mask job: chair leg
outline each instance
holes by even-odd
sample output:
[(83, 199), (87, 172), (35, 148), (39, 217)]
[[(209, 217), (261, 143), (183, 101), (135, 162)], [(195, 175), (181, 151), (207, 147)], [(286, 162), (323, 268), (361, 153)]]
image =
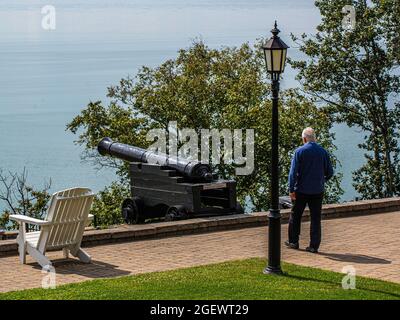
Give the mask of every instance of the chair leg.
[(28, 252), (32, 257), (37, 262), (43, 267), (51, 266), (52, 264), (50, 260), (42, 253), (38, 250), (29, 246), (27, 246), (27, 250)]
[(69, 258), (69, 249), (67, 248), (63, 248), (63, 256), (66, 260), (67, 259)]
[(26, 253), (27, 249), (26, 244), (24, 241), (21, 241), (19, 244), (18, 248), (19, 252), (19, 257), (21, 265), (22, 264), (26, 264)]
[(20, 223), (19, 228), (19, 233), (17, 239), (19, 255), (20, 263), (22, 264), (26, 264), (27, 242), (26, 244), (25, 235), (26, 235), (25, 228), (25, 223)]
[(85, 263), (89, 263), (91, 262), (91, 258), (90, 255), (81, 248), (80, 247), (76, 250), (71, 250), (71, 254), (76, 257), (82, 262)]

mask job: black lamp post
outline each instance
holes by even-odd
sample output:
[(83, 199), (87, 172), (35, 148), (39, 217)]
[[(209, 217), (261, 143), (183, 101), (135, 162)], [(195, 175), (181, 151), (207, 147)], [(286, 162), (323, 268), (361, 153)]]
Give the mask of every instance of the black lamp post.
[(288, 46), (282, 41), (278, 35), (280, 31), (277, 27), (277, 21), (272, 31), (273, 36), (263, 45), (264, 55), (268, 72), (271, 76), (272, 84), (272, 150), (271, 173), (271, 208), (269, 214), (269, 236), (268, 259), (268, 265), (263, 272), (266, 274), (282, 274), (281, 265), (281, 218), (279, 206), (279, 155), (278, 151), (279, 137), (279, 118), (278, 109), (280, 81), (280, 75), (284, 72), (286, 61), (286, 57)]

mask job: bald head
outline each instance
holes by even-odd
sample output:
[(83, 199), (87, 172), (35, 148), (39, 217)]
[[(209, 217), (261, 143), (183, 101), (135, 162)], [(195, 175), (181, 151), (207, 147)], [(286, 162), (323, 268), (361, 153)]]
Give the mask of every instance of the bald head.
[(314, 142), (316, 141), (315, 132), (311, 127), (308, 127), (304, 129), (302, 133), (303, 142), (305, 143), (310, 142)]

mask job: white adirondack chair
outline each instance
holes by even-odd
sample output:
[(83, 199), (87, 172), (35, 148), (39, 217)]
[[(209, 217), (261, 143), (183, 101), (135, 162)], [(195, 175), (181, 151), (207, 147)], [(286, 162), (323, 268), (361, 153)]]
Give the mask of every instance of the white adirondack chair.
[[(19, 234), (17, 238), (17, 242), (19, 246), (19, 256), (22, 264), (26, 264), (26, 252), (30, 255), (43, 267), (51, 265), (51, 261), (45, 256), (46, 250), (55, 250), (62, 249), (64, 253), (64, 257), (67, 258), (69, 253), (78, 258), (85, 263), (90, 263), (91, 257), (80, 247), (83, 235), (84, 229), (90, 222), (93, 217), (89, 212), (94, 196), (90, 189), (84, 188), (74, 188), (56, 192), (51, 198), (48, 211), (45, 219), (41, 220), (22, 215), (10, 215), (10, 219), (19, 223)], [(40, 231), (32, 232), (26, 232), (26, 224), (31, 224), (40, 226)]]

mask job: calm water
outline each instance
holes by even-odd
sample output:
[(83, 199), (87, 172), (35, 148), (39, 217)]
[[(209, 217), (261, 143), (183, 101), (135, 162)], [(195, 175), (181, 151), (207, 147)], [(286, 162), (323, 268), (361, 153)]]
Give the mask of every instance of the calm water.
[[(2, 0), (0, 6), (0, 169), (20, 172), (25, 166), (29, 172), (29, 180), (35, 185), (41, 185), (47, 178), (52, 177), (52, 191), (73, 186), (87, 186), (97, 191), (115, 179), (114, 172), (105, 170), (98, 172), (91, 166), (80, 161), (81, 150), (73, 144), (74, 136), (65, 131), (65, 125), (91, 100), (105, 100), (106, 87), (117, 83), (120, 78), (134, 74), (141, 65), (154, 66), (175, 55), (178, 49), (189, 46), (193, 39), (201, 38), (211, 47), (238, 45), (246, 41), (253, 42), (261, 36), (268, 35), (275, 18), (279, 21), (283, 36), (290, 43), (288, 36), (289, 31), (297, 34), (313, 32), (320, 19), (318, 11), (314, 8), (312, 0), (262, 0), (169, 0), (79, 0), (18, 0)], [(344, 199), (349, 199), (354, 196), (349, 173), (360, 165), (362, 158), (356, 146), (362, 136), (343, 126), (339, 126), (335, 128), (337, 135), (338, 156), (342, 163), (341, 171), (346, 175), (343, 184), (346, 191)], [(55, 31), (46, 31), (41, 28), (41, 8), (50, 3), (56, 7), (57, 26)], [(284, 87), (296, 86), (293, 71), (287, 70)], [(298, 56), (295, 47), (289, 52), (293, 56)]]

